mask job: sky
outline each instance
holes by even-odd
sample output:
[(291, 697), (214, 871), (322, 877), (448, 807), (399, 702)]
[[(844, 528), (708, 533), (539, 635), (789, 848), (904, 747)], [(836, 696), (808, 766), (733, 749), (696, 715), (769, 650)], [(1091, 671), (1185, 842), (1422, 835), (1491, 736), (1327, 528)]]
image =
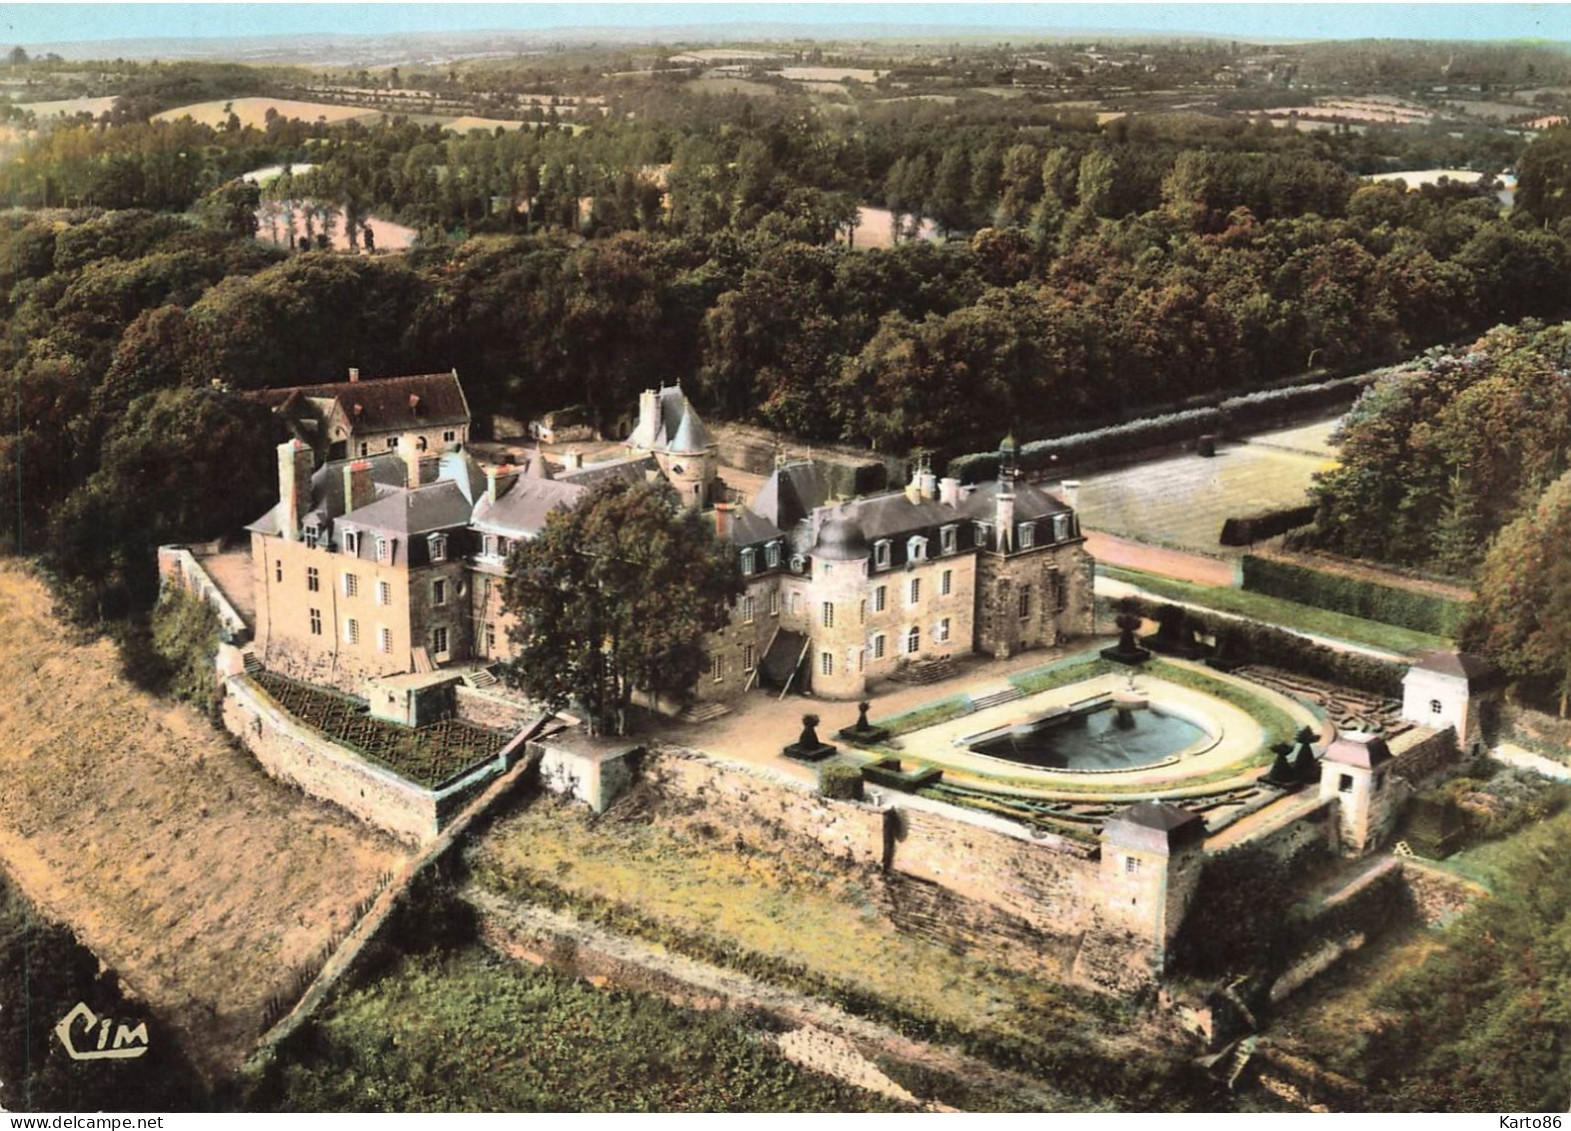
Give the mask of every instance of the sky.
[(538, 31), (554, 29), (696, 27), (721, 40), (728, 24), (793, 25), (807, 35), (833, 36), (837, 25), (886, 25), (906, 35), (919, 30), (1016, 33), (1084, 30), (1208, 34), (1232, 38), (1308, 39), (1312, 38), (1549, 39), (1571, 43), (1571, 4), (1419, 3), (1262, 3), (1154, 4), (1105, 1), (1097, 3), (994, 4), (848, 3), (415, 3), (140, 3), (94, 4), (0, 2), (0, 44), (61, 43), (125, 38), (270, 36), (308, 34), (344, 35), (499, 30)]

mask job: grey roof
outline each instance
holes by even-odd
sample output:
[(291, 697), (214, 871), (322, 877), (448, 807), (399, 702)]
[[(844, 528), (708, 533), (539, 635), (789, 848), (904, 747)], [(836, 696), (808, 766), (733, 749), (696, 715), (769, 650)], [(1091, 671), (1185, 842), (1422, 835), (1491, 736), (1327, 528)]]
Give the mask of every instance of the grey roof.
[(652, 434), (649, 434), (641, 417), (627, 441), (630, 446), (644, 449), (686, 453), (703, 452), (712, 442), (710, 435), (678, 385), (659, 389), (657, 394), (658, 409)]
[(1372, 769), (1389, 761), (1393, 758), (1384, 739), (1376, 735), (1363, 732), (1349, 731), (1343, 733), (1327, 747), (1322, 761), (1361, 768)]
[[(1057, 514), (1070, 513), (1072, 508), (1031, 483), (1017, 482), (1013, 485), (1016, 521), (1029, 521)], [(986, 521), (995, 516), (998, 494), (1003, 485), (996, 479), (976, 486), (962, 495), (960, 506), (954, 509), (965, 512), (966, 517)]]
[(765, 519), (781, 530), (787, 530), (810, 515), (815, 508), (823, 505), (827, 500), (826, 488), (811, 462), (801, 461), (776, 467), (760, 489), (749, 508), (754, 513)]
[(483, 496), (473, 512), (473, 524), (484, 529), (496, 531), (512, 537), (532, 536), (543, 528), (548, 514), (555, 509), (572, 509), (588, 492), (589, 488), (580, 484), (520, 476), (493, 503)]
[(854, 561), (866, 558), (872, 549), (858, 524), (842, 514), (835, 514), (824, 522), (812, 550), (813, 556), (830, 561)]
[(412, 489), (392, 492), (363, 507), (344, 515), (339, 522), (361, 529), (410, 536), (446, 530), (468, 525), (473, 507), (457, 483), (444, 480)]
[(1165, 802), (1141, 801), (1126, 808), (1103, 827), (1103, 838), (1117, 846), (1164, 853), (1183, 845), (1204, 839), (1206, 828), (1205, 819), (1197, 813)]
[[(355, 459), (326, 462), (311, 474), (311, 506), (302, 518), (315, 517), (322, 526), (345, 512), (345, 502), (343, 469)], [(370, 465), (372, 481), (376, 488), (378, 500), (384, 498), (404, 487), (407, 477), (407, 465), (397, 452), (384, 452), (364, 458)], [(276, 503), (262, 517), (248, 526), (248, 530), (274, 535), (281, 531), (277, 513), (281, 503)]]
[(591, 488), (607, 480), (615, 479), (634, 484), (646, 482), (651, 474), (659, 475), (659, 465), (652, 455), (641, 455), (588, 464), (578, 469), (558, 473), (556, 481)]
[(1468, 653), (1441, 650), (1425, 654), (1412, 667), (1417, 669), (1460, 678), (1471, 683), (1488, 681), (1499, 673), (1484, 657)]
[(452, 481), (472, 506), (484, 495), (487, 487), (487, 478), (485, 472), (467, 451), (456, 447), (441, 454), (436, 478), (440, 481)]
[(773, 541), (782, 537), (782, 532), (766, 519), (746, 509), (738, 507), (732, 510), (726, 540), (736, 545), (743, 546)]

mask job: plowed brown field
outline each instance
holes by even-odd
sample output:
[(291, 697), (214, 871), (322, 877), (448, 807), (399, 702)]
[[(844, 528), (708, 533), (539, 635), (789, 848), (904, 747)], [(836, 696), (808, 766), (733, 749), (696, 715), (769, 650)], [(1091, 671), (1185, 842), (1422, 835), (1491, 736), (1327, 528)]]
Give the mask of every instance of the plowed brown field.
[(110, 641), (77, 644), (52, 616), (46, 588), (16, 560), (0, 561), (0, 862), (47, 916), (67, 923), (155, 1014), (179, 1033), (190, 1058), (212, 1080), (239, 1066), (258, 1035), (268, 997), (288, 991), (298, 970), (350, 924), (355, 908), (407, 854), (397, 844), (271, 779), (195, 712), (139, 692), (121, 676), (118, 655)]

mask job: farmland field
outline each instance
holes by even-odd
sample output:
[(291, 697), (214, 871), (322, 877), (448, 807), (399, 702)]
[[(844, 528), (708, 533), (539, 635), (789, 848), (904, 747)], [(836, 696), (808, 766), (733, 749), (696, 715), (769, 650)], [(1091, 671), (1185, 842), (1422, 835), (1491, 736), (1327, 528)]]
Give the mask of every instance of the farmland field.
[(265, 127), (267, 110), (274, 109), (280, 116), (310, 121), (325, 118), (330, 124), (351, 120), (374, 121), (384, 116), (382, 111), (350, 106), (260, 97), (246, 97), (229, 100), (221, 99), (179, 107), (157, 115), (158, 120), (175, 121), (187, 116), (200, 123), (216, 128), (223, 126), (231, 112), (238, 116), (243, 126)]
[(117, 651), (108, 640), (76, 644), (51, 616), (48, 590), (18, 563), (0, 562), (0, 625), (8, 642), (0, 658), (0, 863), (46, 916), (69, 923), (81, 940), (168, 1023), (185, 1035), (189, 1055), (211, 1077), (235, 1068), (259, 1033), (267, 998), (284, 990), (335, 934), (349, 927), (355, 906), (407, 857), (402, 848), (343, 814), (276, 783), (194, 710), (151, 697), (122, 678)]

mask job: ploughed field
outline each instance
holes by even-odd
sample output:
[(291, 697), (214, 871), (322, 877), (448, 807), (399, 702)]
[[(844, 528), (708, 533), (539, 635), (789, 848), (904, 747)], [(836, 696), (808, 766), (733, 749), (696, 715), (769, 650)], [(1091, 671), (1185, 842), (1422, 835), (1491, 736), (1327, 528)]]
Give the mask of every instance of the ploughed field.
[(0, 566), (0, 775), (0, 862), (45, 915), (68, 924), (101, 961), (113, 967), (159, 1019), (178, 1030), (190, 1059), (211, 1079), (239, 1065), (260, 1032), (267, 1000), (290, 991), (297, 975), (352, 923), (354, 910), (407, 855), (397, 844), (322, 804), (276, 783), (198, 713), (143, 693), (121, 677), (118, 652), (108, 640), (79, 644), (51, 614), (46, 587), (12, 559)]

